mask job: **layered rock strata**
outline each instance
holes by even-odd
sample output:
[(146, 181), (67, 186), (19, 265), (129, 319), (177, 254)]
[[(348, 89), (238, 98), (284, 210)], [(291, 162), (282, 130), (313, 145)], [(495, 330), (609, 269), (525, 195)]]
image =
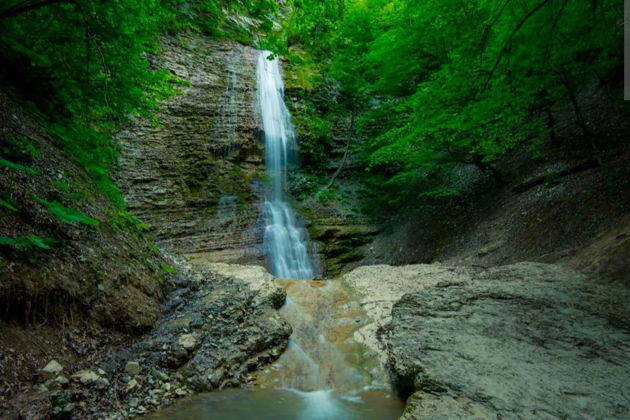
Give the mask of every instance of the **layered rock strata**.
[(259, 119), (256, 109), (256, 50), (232, 41), (212, 40), (196, 35), (162, 39), (163, 52), (153, 60), (156, 67), (166, 69), (185, 83), (180, 93), (162, 105), (157, 114), (157, 123), (140, 119), (118, 135), (122, 148), (118, 180), (126, 198), (129, 209), (151, 227), (161, 245), (168, 251), (177, 254), (206, 253), (215, 261), (234, 262), (262, 262), (262, 236), (261, 206), (264, 171)]

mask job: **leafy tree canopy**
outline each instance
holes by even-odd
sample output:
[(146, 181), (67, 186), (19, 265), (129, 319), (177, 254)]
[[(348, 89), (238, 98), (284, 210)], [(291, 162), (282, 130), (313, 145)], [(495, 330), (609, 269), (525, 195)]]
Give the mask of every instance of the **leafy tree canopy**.
[(619, 68), (622, 60), (623, 10), (619, 2), (610, 0), (356, 0), (315, 2), (294, 0), (293, 13), (273, 40), (278, 51), (285, 53), (306, 49), (320, 64), (325, 74), (341, 84), (342, 97), (347, 107), (359, 111), (358, 133), (363, 140), (358, 148), (373, 188), (395, 201), (412, 196), (456, 194), (458, 189), (449, 188), (448, 180), (455, 166), (470, 164), (491, 175), (497, 175), (494, 165), (499, 157), (520, 144), (540, 141), (554, 129), (548, 113), (560, 106), (572, 105), (585, 139), (593, 139), (576, 98), (579, 90), (596, 80), (603, 80)]

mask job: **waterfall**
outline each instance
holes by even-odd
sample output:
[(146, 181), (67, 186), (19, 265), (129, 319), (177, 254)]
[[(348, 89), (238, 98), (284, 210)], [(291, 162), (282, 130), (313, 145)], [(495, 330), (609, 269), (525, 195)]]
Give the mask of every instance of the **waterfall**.
[(259, 53), (257, 69), (258, 99), (263, 125), (265, 144), (265, 160), (268, 183), (264, 208), (265, 227), (264, 242), (265, 250), (274, 276), (280, 278), (313, 279), (313, 270), (306, 246), (308, 239), (307, 231), (297, 224), (297, 218), (295, 212), (286, 199), (287, 179), (287, 172), (296, 155), (297, 145), (295, 132), (291, 120), (291, 116), (283, 100), (284, 87), (277, 58), (273, 60), (268, 60), (269, 52), (263, 51)]

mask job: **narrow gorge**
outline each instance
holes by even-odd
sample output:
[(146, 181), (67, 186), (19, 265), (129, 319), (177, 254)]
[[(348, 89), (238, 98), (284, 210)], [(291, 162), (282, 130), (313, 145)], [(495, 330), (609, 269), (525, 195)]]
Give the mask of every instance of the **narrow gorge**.
[(630, 104), (623, 100), (623, 10), (612, 1), (422, 1), (167, 0), (106, 2), (17, 0), (0, 6), (0, 395), (0, 419), (194, 420), (622, 419), (630, 418)]

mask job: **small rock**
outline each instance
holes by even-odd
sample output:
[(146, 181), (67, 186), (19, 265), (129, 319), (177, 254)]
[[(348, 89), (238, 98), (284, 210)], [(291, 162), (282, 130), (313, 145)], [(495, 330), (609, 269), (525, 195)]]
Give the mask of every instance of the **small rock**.
[(134, 389), (140, 385), (136, 379), (132, 379), (127, 385), (126, 390), (128, 392), (132, 391)]
[(83, 383), (81, 384), (89, 385), (94, 383), (100, 379), (100, 376), (94, 372), (89, 370), (81, 370), (72, 375), (71, 378), (75, 381)]
[(166, 373), (163, 372), (156, 369), (152, 369), (152, 375), (158, 379), (165, 382), (166, 381), (168, 381), (169, 377)]
[(61, 389), (62, 387), (63, 386), (54, 380), (49, 380), (45, 382), (44, 385), (47, 389), (53, 391), (57, 391)]
[(101, 377), (97, 380), (97, 384), (101, 386), (106, 387), (110, 385), (110, 383), (108, 379), (103, 377)]
[(75, 404), (73, 403), (68, 403), (66, 404), (65, 404), (61, 411), (65, 413), (68, 413), (74, 410), (75, 406)]
[(175, 395), (179, 396), (180, 397), (186, 396), (187, 394), (186, 390), (182, 389), (183, 388), (179, 388), (175, 390)]
[(163, 384), (163, 389), (168, 392), (169, 391), (170, 391), (172, 386), (169, 382)]
[(135, 361), (128, 361), (125, 367), (125, 372), (130, 375), (134, 376), (140, 373), (140, 366), (139, 362)]
[(41, 371), (42, 375), (47, 379), (52, 379), (59, 375), (59, 374), (63, 369), (63, 367), (55, 360), (51, 360)]
[(69, 381), (66, 377), (62, 376), (57, 376), (54, 381), (63, 386), (67, 385), (69, 382)]
[(216, 369), (211, 373), (212, 374), (207, 375), (207, 379), (214, 388), (218, 387), (223, 379), (226, 373), (226, 371), (224, 367), (220, 367)]
[(178, 344), (184, 348), (184, 349), (189, 350), (193, 349), (197, 345), (197, 341), (196, 340), (192, 334), (184, 334), (179, 337)]

